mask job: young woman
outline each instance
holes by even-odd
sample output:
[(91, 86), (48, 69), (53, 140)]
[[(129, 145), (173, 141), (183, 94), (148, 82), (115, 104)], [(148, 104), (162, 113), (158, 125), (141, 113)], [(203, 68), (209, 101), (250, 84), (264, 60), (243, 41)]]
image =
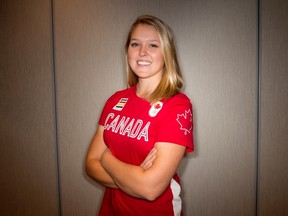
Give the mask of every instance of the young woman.
[(112, 216), (140, 216), (144, 215), (157, 216), (182, 215), (180, 192), (180, 180), (176, 172), (179, 165), (185, 153), (193, 151), (193, 133), (192, 106), (187, 96), (180, 92), (183, 82), (178, 62), (172, 33), (169, 27), (158, 18), (146, 15), (137, 18), (130, 29), (126, 44), (126, 57), (129, 88), (117, 92), (108, 99), (102, 112), (96, 133), (90, 145), (86, 160), (86, 170), (88, 175), (106, 187), (99, 215)]

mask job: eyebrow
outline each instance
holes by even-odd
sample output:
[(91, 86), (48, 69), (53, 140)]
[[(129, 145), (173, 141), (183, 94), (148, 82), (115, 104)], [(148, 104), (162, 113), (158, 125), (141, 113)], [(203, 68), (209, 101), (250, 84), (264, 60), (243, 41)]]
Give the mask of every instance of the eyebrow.
[[(150, 40), (146, 40), (149, 42), (154, 42), (161, 43), (160, 40), (152, 39)], [(139, 39), (135, 38), (131, 38), (130, 41), (142, 41)]]

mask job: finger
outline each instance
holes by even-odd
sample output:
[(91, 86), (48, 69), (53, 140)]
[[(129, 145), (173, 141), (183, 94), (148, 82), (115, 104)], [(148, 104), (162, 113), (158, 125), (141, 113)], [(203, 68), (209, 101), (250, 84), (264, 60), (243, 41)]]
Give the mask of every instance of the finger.
[(157, 152), (156, 148), (153, 148), (148, 154), (146, 158), (147, 159), (148, 159), (157, 153)]
[(144, 160), (141, 164), (140, 166), (145, 169), (149, 169), (147, 168), (151, 167), (153, 161), (155, 160), (157, 151), (154, 147), (148, 154)]
[(152, 163), (148, 163), (150, 162), (146, 163), (146, 166), (142, 168), (144, 168), (144, 170), (146, 170), (152, 166)]
[(153, 163), (154, 159), (155, 161), (156, 155), (155, 154), (153, 155), (151, 155), (148, 160), (148, 157), (141, 165), (141, 166), (143, 169), (147, 169), (151, 167)]
[[(156, 150), (151, 150), (142, 163), (143, 164), (147, 163), (148, 162), (152, 160), (150, 159), (153, 158), (156, 156)], [(155, 159), (152, 159), (153, 160)]]

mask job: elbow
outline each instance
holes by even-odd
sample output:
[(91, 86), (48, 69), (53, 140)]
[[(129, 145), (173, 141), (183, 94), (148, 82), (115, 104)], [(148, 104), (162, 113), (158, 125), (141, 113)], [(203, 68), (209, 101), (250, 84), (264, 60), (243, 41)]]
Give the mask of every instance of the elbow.
[(144, 199), (151, 202), (155, 201), (159, 196), (157, 196), (153, 194), (146, 196)]
[(87, 176), (91, 177), (91, 175), (89, 167), (87, 163), (85, 165), (85, 172)]
[(91, 175), (90, 172), (89, 167), (86, 163), (85, 167), (85, 171), (86, 175), (90, 176)]
[(148, 201), (155, 201), (164, 191), (165, 190), (155, 187), (150, 187), (145, 189), (141, 192), (143, 192), (142, 195), (143, 199), (147, 200)]
[(92, 178), (93, 177), (93, 173), (92, 168), (91, 161), (87, 160), (86, 159), (85, 168), (86, 175)]
[(154, 201), (165, 192), (165, 191), (169, 185), (169, 181), (161, 180), (153, 178), (142, 178), (142, 182), (137, 185), (141, 185), (140, 189), (138, 186), (138, 190), (140, 197), (148, 201)]

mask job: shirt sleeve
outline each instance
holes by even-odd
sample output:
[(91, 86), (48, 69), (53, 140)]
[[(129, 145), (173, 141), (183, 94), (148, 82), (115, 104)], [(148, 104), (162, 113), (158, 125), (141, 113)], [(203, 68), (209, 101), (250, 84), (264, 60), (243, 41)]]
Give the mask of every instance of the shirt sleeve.
[(163, 112), (160, 117), (157, 129), (156, 142), (167, 142), (181, 145), (186, 147), (186, 153), (194, 151), (193, 130), (193, 116), (192, 105), (189, 99), (185, 95), (181, 95), (181, 96), (173, 99), (165, 109), (163, 108)]

